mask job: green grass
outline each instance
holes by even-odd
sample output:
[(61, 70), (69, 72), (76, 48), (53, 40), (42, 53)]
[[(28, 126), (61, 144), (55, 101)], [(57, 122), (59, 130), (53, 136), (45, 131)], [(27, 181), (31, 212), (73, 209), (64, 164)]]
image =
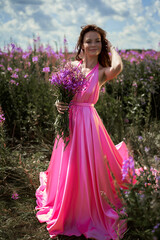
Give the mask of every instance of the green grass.
[[(42, 146), (37, 146), (31, 145), (27, 147), (17, 146), (16, 148), (5, 151), (9, 155), (5, 157), (5, 161), (3, 161), (3, 166), (1, 169), (1, 183), (0, 196), (1, 194), (0, 209), (1, 214), (0, 223), (1, 227), (0, 234), (0, 239), (8, 240), (13, 239), (49, 239), (48, 231), (47, 233), (46, 229), (45, 224), (40, 224), (35, 216), (36, 212), (35, 210), (36, 202), (35, 195), (35, 191), (39, 184), (38, 176), (40, 170), (44, 170), (47, 166), (49, 159), (47, 155)], [(13, 192), (17, 192), (19, 199), (11, 199)]]

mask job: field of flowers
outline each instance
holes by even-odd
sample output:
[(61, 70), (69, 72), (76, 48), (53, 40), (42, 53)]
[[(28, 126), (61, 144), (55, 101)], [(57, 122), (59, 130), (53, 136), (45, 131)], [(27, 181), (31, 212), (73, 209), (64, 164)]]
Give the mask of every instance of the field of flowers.
[[(64, 48), (55, 52), (51, 46), (44, 47), (41, 43), (39, 39), (34, 39), (33, 47), (30, 45), (26, 51), (14, 44), (10, 44), (2, 50), (0, 50), (0, 195), (1, 199), (0, 206), (1, 215), (0, 222), (1, 227), (0, 232), (0, 239), (31, 239), (33, 240), (50, 239), (45, 224), (40, 224), (35, 216), (35, 191), (39, 184), (39, 172), (45, 170), (48, 166), (54, 142), (55, 134), (54, 122), (57, 114), (55, 105), (56, 97), (54, 89), (50, 81), (53, 73), (60, 64), (74, 59), (75, 53), (68, 53), (66, 39), (64, 42)], [(110, 136), (115, 144), (123, 140), (127, 143), (133, 158), (125, 162), (123, 170), (123, 178), (130, 167), (135, 170), (135, 175), (137, 182), (134, 186), (130, 185), (128, 190), (121, 192), (121, 197), (124, 202), (124, 210), (125, 214), (120, 217), (127, 219), (128, 229), (124, 236), (123, 240), (150, 240), (152, 239), (157, 240), (160, 235), (160, 178), (159, 174), (160, 166), (160, 52), (152, 50), (119, 50), (119, 53), (122, 57), (124, 68), (122, 73), (118, 77), (107, 83), (101, 88), (99, 100), (95, 106)], [(79, 238), (68, 238), (62, 237), (61, 239), (84, 239), (83, 237)]]

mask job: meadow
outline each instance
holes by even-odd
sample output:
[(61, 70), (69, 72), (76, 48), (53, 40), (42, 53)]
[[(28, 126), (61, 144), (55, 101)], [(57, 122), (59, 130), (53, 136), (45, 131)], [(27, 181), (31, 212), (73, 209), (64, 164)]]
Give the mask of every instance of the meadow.
[[(67, 43), (65, 39), (63, 49), (56, 51), (49, 45), (45, 47), (41, 43), (39, 38), (33, 40), (33, 46), (28, 46), (26, 51), (12, 43), (0, 51), (0, 199), (0, 209), (1, 213), (0, 222), (0, 240), (8, 240), (12, 239), (21, 240), (45, 240), (50, 239), (45, 224), (40, 224), (35, 216), (36, 213), (35, 209), (36, 203), (35, 192), (39, 185), (39, 172), (46, 170), (49, 163), (55, 138), (54, 123), (57, 113), (55, 105), (56, 97), (53, 87), (50, 82), (51, 75), (61, 63), (74, 59), (76, 53), (69, 53), (67, 49)], [(160, 166), (160, 52), (152, 50), (118, 50), (123, 60), (124, 68), (121, 74), (116, 78), (108, 82), (101, 88), (99, 99), (95, 107), (112, 139), (115, 144), (125, 141), (134, 159), (134, 168), (140, 170), (135, 170), (136, 184), (132, 186), (132, 180), (128, 190), (121, 190), (121, 197), (124, 203), (124, 213), (121, 217), (126, 219), (128, 225), (128, 229), (123, 238), (125, 240), (158, 240), (160, 235), (160, 178), (159, 174)], [(85, 239), (83, 236), (78, 238), (61, 236), (59, 239)], [(128, 169), (132, 166), (128, 165)]]

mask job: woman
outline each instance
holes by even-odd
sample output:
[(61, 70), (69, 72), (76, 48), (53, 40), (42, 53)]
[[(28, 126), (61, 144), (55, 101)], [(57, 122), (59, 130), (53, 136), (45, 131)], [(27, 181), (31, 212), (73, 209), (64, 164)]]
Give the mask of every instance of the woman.
[[(109, 41), (107, 40), (105, 31), (95, 25), (87, 25), (82, 30), (77, 45), (78, 52), (76, 58), (79, 61), (74, 61), (73, 64), (82, 67), (82, 70), (89, 82), (86, 90), (75, 95), (69, 108), (67, 104), (63, 103), (56, 103), (57, 109), (62, 114), (69, 109), (70, 131), (70, 141), (64, 152), (64, 143), (62, 139), (59, 140), (58, 146), (56, 149), (57, 139), (55, 142), (49, 166), (46, 172), (40, 174), (41, 184), (36, 193), (37, 201), (37, 217), (40, 222), (47, 222), (47, 228), (51, 237), (54, 238), (58, 235), (77, 236), (83, 235), (87, 238), (100, 240), (119, 239), (119, 237), (123, 237), (126, 227), (124, 220), (120, 220), (118, 212), (122, 206), (121, 202), (118, 195), (118, 189), (125, 187), (125, 182), (122, 180), (121, 171), (123, 159), (129, 157), (126, 146), (123, 141), (119, 145), (115, 146), (109, 136), (94, 106), (98, 99), (100, 87), (106, 82), (114, 78), (122, 71), (123, 67), (121, 58)], [(111, 58), (107, 52), (111, 51)]]

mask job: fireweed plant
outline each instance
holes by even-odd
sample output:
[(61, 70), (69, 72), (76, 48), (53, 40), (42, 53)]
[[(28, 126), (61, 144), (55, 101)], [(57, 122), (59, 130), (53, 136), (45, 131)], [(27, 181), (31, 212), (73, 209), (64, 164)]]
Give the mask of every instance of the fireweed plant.
[[(76, 93), (85, 91), (86, 88), (88, 84), (88, 81), (82, 72), (80, 67), (74, 66), (73, 66), (71, 62), (68, 62), (64, 67), (57, 72), (53, 74), (50, 80), (51, 83), (54, 87), (55, 94), (57, 98), (57, 101), (64, 102), (69, 104), (69, 108), (71, 105), (71, 101)], [(57, 138), (57, 144), (59, 140), (61, 137), (64, 141), (65, 145), (65, 148), (68, 144), (70, 139), (69, 120), (69, 111), (65, 111), (64, 114), (58, 114), (54, 123), (55, 131)]]
[[(123, 209), (125, 213), (121, 217), (126, 220), (128, 227), (123, 239), (129, 240), (133, 239), (140, 240), (149, 240), (151, 239), (158, 240), (160, 235), (160, 178), (160, 159), (159, 155), (154, 155), (154, 158), (152, 157), (155, 151), (151, 144), (158, 146), (160, 141), (157, 142), (158, 134), (157, 136), (148, 136), (151, 134), (147, 133), (146, 136), (139, 136), (135, 139), (134, 144), (134, 162), (132, 157), (124, 161), (122, 171), (122, 181), (129, 176), (130, 178), (130, 183), (127, 189), (121, 189), (121, 198), (123, 202)], [(149, 144), (150, 147), (146, 146), (152, 139), (152, 137), (154, 138), (155, 143)], [(129, 174), (131, 170), (132, 174)]]

